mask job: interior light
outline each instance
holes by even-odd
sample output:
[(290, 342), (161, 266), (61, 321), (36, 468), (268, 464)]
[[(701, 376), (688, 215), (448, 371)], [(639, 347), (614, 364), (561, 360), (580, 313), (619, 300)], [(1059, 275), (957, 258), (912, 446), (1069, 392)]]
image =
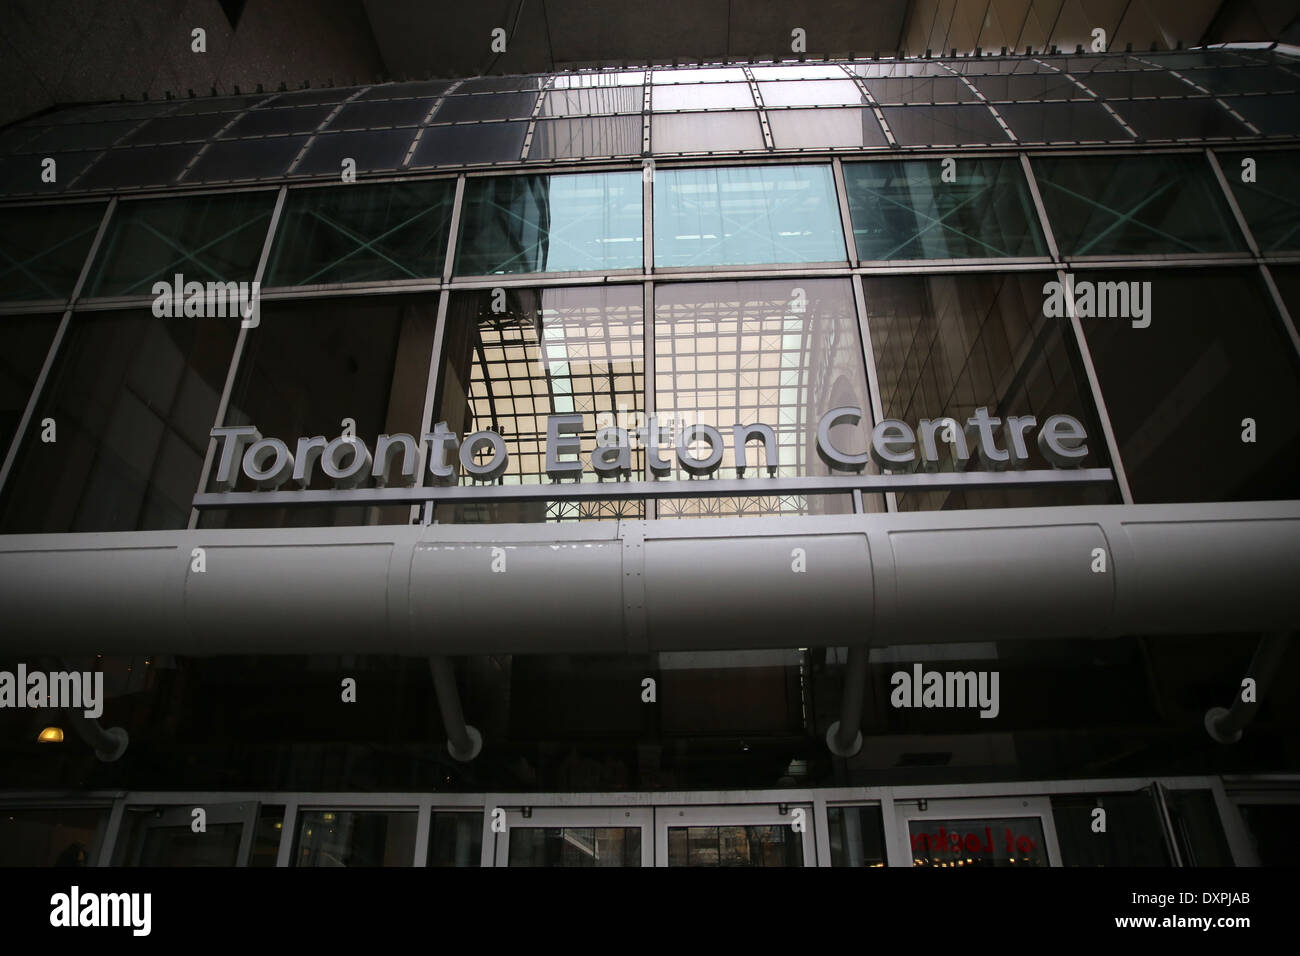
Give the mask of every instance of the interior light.
[(38, 736), (38, 742), (45, 743), (61, 743), (64, 739), (64, 735), (63, 730), (59, 727), (51, 726), (43, 729)]

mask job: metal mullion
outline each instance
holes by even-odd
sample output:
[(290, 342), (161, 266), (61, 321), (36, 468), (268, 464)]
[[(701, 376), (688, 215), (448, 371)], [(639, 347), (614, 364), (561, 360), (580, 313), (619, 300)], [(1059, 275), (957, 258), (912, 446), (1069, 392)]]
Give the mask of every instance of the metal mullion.
[(1204, 152), (1215, 178), (1252, 255), (1258, 257), (1262, 254), (1247, 221), (1236, 199), (1233, 189), (1228, 182), (1213, 150), (1207, 147)]
[[(431, 432), (433, 415), (437, 400), (445, 342), (446, 320), (449, 307), (450, 292), (444, 289), (440, 292), (435, 322), (435, 328), (421, 420), (421, 439), (417, 445), (417, 471), (415, 487), (425, 486), (429, 447), (422, 436)], [(411, 506), (410, 521), (422, 520), (426, 524), (432, 523), (432, 509), (426, 501), (425, 505), (415, 504)]]
[[(280, 93), (278, 91), (238, 112), (223, 126), (206, 140), (190, 159), (182, 171), (172, 180), (173, 184), (179, 184), (196, 165), (202, 157), (211, 147), (217, 141), (238, 122), (252, 111), (259, 109), (278, 97)], [(261, 139), (270, 137), (257, 137)]]
[(0, 493), (4, 489), (22, 441), (34, 415), (61, 346), (69, 328), (73, 312), (102, 242), (117, 204), (116, 197), (106, 205), (99, 226), (88, 250), (62, 316), (50, 344), (44, 361), (35, 381), (0, 469)]
[(774, 143), (765, 107), (757, 82), (748, 66), (743, 66), (742, 70), (746, 78), (758, 116), (765, 145), (768, 150), (774, 149)]
[(95, 862), (87, 861), (89, 866), (100, 867), (107, 867), (112, 865), (112, 859), (119, 833), (121, 829), (127, 800), (125, 795), (118, 793), (113, 801), (105, 828), (104, 837), (97, 851)]
[[(855, 274), (853, 278), (854, 301), (860, 337), (861, 350), (872, 409), (873, 426), (885, 419), (879, 384), (879, 374), (867, 316), (865, 294), (863, 280), (861, 274)], [(885, 495), (887, 512), (894, 512), (898, 510), (896, 492), (888, 491)]]
[[(954, 70), (943, 61), (937, 61), (941, 67), (948, 70), (952, 75), (957, 76), (966, 87), (975, 95), (976, 99), (988, 109), (997, 123), (1012, 142), (1018, 142), (1018, 137), (1005, 121), (996, 107), (970, 80), (965, 74)], [(959, 102), (957, 105), (968, 105)]]
[(314, 145), (322, 131), (333, 121), (342, 110), (365, 92), (372, 86), (365, 86), (359, 88), (352, 94), (337, 104), (334, 108), (317, 126), (300, 149), (295, 157), (285, 170), (283, 175), (288, 176), (292, 175), (309, 149)]
[(0, 304), (0, 316), (34, 314), (61, 313), (68, 308), (66, 298), (18, 301)]
[[(1075, 308), (1073, 297), (1067, 295), (1065, 303), (1075, 342), (1082, 362), (1094, 405), (1103, 433), (1113, 474), (1124, 504), (1135, 504), (1117, 442), (1088, 344)], [(1065, 269), (1061, 268), (1056, 274), (1062, 289), (1068, 288)]]
[(1060, 262), (1060, 252), (1045, 207), (1037, 181), (1027, 154), (1022, 152), (1019, 156), (1022, 171), (1029, 188), (1030, 194), (1038, 216), (1040, 226), (1046, 241), (1051, 259), (1055, 262)]
[(1091, 102), (1099, 103), (1118, 125), (1128, 133), (1136, 142), (1139, 138), (1136, 132), (1110, 104), (1082, 82), (1072, 73), (1061, 69), (1034, 56), (1032, 59), (1039, 64), (1057, 72), (1064, 76), (1092, 98)]
[(889, 148), (897, 148), (898, 144), (886, 120), (880, 107), (871, 91), (866, 85), (863, 78), (849, 69), (847, 65), (839, 64), (845, 73), (857, 86), (868, 107), (872, 110), (885, 135)]
[(340, 283), (325, 283), (308, 286), (279, 286), (269, 290), (260, 289), (260, 302), (281, 301), (328, 296), (380, 295), (438, 291), (444, 287), (440, 279), (432, 278), (404, 280), (370, 280)]
[(450, 229), (446, 254), (442, 274), (442, 280), (444, 285), (451, 281), (459, 241), (460, 225), (466, 181), (466, 177), (462, 175), (457, 178), (450, 220)]
[[(241, 320), (238, 334), (214, 419), (213, 428), (223, 426), (249, 331), (248, 325)], [(254, 288), (260, 285), (276, 235), (287, 192), (287, 186), (281, 186), (270, 219), (253, 281)], [(206, 489), (216, 449), (216, 439), (210, 436), (196, 494), (201, 494)], [(199, 516), (198, 510), (192, 507), (187, 527), (192, 530), (197, 527)], [(260, 320), (260, 304), (254, 304), (254, 308)]]
[(555, 77), (552, 73), (547, 76), (539, 90), (531, 115), (527, 120), (528, 124), (523, 141), (519, 158), (520, 162), (526, 161), (535, 133), (538, 118), (545, 100), (546, 93), (552, 89)]
[(1297, 327), (1288, 307), (1281, 295), (1267, 265), (1260, 262), (1261, 274), (1273, 302), (1279, 313), (1283, 326), (1296, 350), (1300, 354), (1300, 335), (1297, 331)]
[(860, 265), (860, 261), (857, 250), (841, 159), (835, 156), (832, 161), (832, 169), (841, 220), (849, 262), (854, 266)]
[(291, 797), (285, 800), (284, 815), (282, 821), (280, 843), (277, 852), (276, 867), (285, 868), (292, 866), (293, 862), (293, 847), (295, 840), (294, 836), (297, 826), (297, 821), (299, 800)]
[[(643, 285), (643, 422), (645, 427), (643, 447), (643, 478), (651, 481), (649, 449), (658, 436), (650, 434), (650, 421), (656, 414), (656, 366), (655, 341), (654, 280), (646, 280)], [(659, 518), (659, 499), (646, 497), (643, 501), (646, 520)]]
[(441, 107), (448, 96), (454, 93), (464, 82), (463, 78), (455, 81), (441, 94), (435, 97), (432, 105), (424, 120), (419, 125), (400, 167), (402, 169), (408, 168), (425, 130), (429, 127), (435, 114)]

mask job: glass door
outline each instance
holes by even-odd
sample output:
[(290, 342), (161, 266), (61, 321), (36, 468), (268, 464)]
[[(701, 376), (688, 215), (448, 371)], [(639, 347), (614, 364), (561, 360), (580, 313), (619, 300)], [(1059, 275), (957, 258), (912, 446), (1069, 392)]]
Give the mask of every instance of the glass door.
[(195, 806), (127, 807), (114, 853), (113, 865), (150, 867), (191, 866), (247, 866), (260, 804), (254, 801), (203, 805), (202, 829), (196, 831)]
[(912, 866), (963, 867), (971, 866), (1034, 867), (1060, 866), (1061, 862), (1050, 801), (1043, 796), (983, 799), (898, 799), (894, 805), (899, 826), (894, 836), (899, 859), (910, 860)]
[(812, 806), (807, 804), (655, 808), (655, 859), (658, 866), (735, 867), (799, 867), (816, 865)]
[(495, 865), (515, 867), (635, 867), (652, 865), (652, 843), (650, 837), (651, 811), (646, 808), (616, 807), (561, 808), (526, 808), (505, 808), (506, 831), (495, 835)]

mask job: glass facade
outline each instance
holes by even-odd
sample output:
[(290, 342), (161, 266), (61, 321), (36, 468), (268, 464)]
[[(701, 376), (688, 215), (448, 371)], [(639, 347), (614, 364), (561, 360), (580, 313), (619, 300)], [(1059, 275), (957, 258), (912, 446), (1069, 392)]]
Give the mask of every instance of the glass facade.
[[(5, 131), (0, 226), (0, 536), (93, 532), (294, 533), (339, 543), (408, 526), (453, 525), (466, 542), (492, 543), (495, 524), (520, 535), (614, 530), (582, 546), (620, 552), (618, 578), (636, 576), (642, 522), (742, 518), (757, 538), (797, 516), (830, 528), (885, 515), (918, 523), (977, 509), (1296, 502), (1300, 355), (1294, 63), (1235, 54), (1213, 63), (1121, 54), (633, 69), (392, 84), (342, 90), (54, 111)], [(15, 811), (0, 862), (337, 866), (1213, 865), (1269, 856), (1283, 794), (1236, 796), (1231, 777), (1291, 773), (1300, 717), (1285, 695), (1266, 702), (1249, 748), (1225, 751), (1205, 734), (1204, 717), (1250, 663), (1258, 634), (1078, 633), (1033, 642), (955, 629), (943, 642), (868, 648), (861, 672), (849, 665), (857, 626), (808, 626), (780, 650), (750, 648), (744, 628), (721, 622), (723, 651), (644, 642), (497, 654), (492, 632), (466, 637), (450, 678), (484, 747), (471, 762), (452, 758), (435, 680), (414, 629), (408, 657), (371, 653), (362, 627), (352, 654), (107, 655), (109, 718), (132, 735), (121, 762), (98, 762), (84, 746), (53, 763), (32, 711), (0, 711), (0, 769), (12, 790), (85, 792), (77, 804)], [(891, 706), (891, 675), (915, 663), (1002, 673), (1005, 698), (996, 728), (972, 713)], [(847, 758), (827, 748), (850, 674), (865, 672), (861, 749)], [(517, 606), (520, 632), (553, 633), (568, 593), (517, 595), (503, 577), (499, 602)], [(196, 842), (180, 807), (139, 796), (162, 790), (231, 794)], [(285, 442), (285, 468), (240, 447), (225, 465), (214, 427)], [(211, 287), (258, 283), (257, 312), (210, 315)], [(303, 709), (355, 674), (366, 690), (348, 717)], [(960, 791), (972, 781), (1004, 788), (1034, 806), (993, 806)], [(1082, 834), (1100, 805), (1129, 842), (1101, 845)], [(49, 190), (26, 174), (49, 149), (68, 150)], [(1038, 437), (1060, 415), (1087, 433), (1067, 448)], [(743, 809), (705, 806), (703, 793), (758, 793)], [(657, 525), (685, 538), (715, 526), (697, 521)], [(412, 615), (392, 596), (374, 628)], [(545, 794), (605, 794), (585, 810)], [(812, 829), (796, 832), (785, 821), (806, 803)], [(691, 586), (714, 587), (721, 569), (701, 566)], [(631, 599), (617, 607), (625, 628), (644, 610)], [(655, 795), (628, 811), (609, 794)], [(339, 179), (346, 159), (359, 157), (357, 182)]]

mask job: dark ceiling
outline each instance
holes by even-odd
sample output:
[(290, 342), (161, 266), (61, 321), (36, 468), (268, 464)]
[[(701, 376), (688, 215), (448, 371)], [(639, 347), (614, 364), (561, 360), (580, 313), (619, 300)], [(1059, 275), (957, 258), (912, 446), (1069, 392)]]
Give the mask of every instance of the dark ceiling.
[[(936, 52), (1061, 47), (1090, 44), (1094, 27), (1104, 29), (1110, 49), (1163, 49), (1227, 41), (1275, 41), (1300, 44), (1300, 0), (652, 0), (475, 0), (112, 0), (8, 0), (0, 40), (0, 126), (67, 103), (196, 95), (286, 87), (351, 85), (392, 78), (534, 72), (596, 65), (794, 58), (792, 31), (803, 30), (809, 57)], [(206, 52), (193, 52), (190, 33), (201, 26), (206, 32)], [(492, 50), (495, 29), (506, 31), (505, 52)]]

